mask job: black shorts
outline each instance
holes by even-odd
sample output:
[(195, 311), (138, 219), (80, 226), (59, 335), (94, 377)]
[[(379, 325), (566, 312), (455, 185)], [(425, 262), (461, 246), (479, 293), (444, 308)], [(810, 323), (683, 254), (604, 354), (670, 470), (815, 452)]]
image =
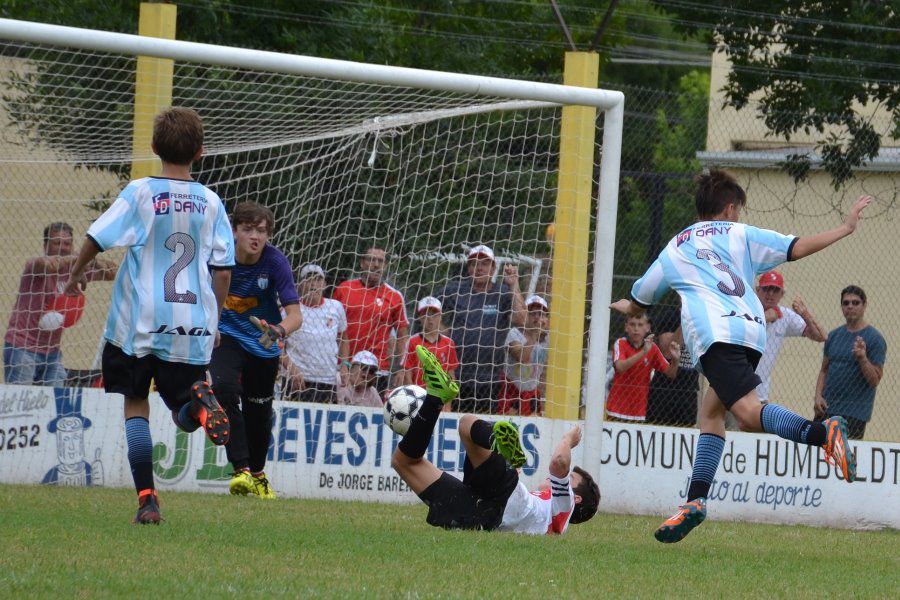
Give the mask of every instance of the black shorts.
[(155, 381), (157, 390), (168, 408), (173, 411), (179, 409), (190, 400), (190, 386), (198, 380), (205, 380), (207, 366), (164, 361), (153, 355), (135, 357), (127, 354), (116, 345), (106, 342), (102, 354), (102, 374), (105, 392), (122, 394), (129, 398), (145, 399), (149, 395), (151, 380)]
[(255, 355), (243, 348), (238, 340), (232, 336), (222, 334), (218, 347), (213, 350), (212, 359), (209, 370), (213, 380), (212, 385), (216, 393), (225, 396), (233, 395), (255, 403), (270, 402), (274, 396), (274, 388), (279, 366), (279, 357), (262, 357)]
[(296, 399), (302, 402), (309, 402), (334, 404), (336, 400), (336, 392), (337, 388), (336, 384), (311, 381), (307, 380), (305, 383), (305, 389), (301, 391)]
[(501, 455), (493, 454), (477, 468), (472, 467), (471, 462), (466, 458), (463, 481), (447, 473), (442, 473), (441, 477), (420, 494), (420, 498), (430, 508), (426, 520), (429, 525), (451, 529), (469, 529), (492, 530), (500, 526), (507, 501), (518, 483), (518, 473)]
[(761, 357), (761, 353), (753, 349), (734, 344), (720, 343), (714, 343), (700, 358), (698, 366), (726, 408), (730, 409), (737, 401), (752, 391), (760, 384), (761, 380), (755, 371)]

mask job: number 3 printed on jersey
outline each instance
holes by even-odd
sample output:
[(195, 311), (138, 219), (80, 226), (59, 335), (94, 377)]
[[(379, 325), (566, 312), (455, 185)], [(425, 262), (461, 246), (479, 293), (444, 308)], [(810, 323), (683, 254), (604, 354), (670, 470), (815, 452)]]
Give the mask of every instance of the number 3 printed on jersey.
[(699, 249), (696, 254), (697, 258), (708, 260), (712, 263), (714, 268), (728, 274), (731, 278), (733, 284), (733, 288), (728, 287), (727, 283), (718, 282), (717, 287), (722, 293), (731, 296), (742, 297), (746, 290), (743, 280), (726, 264), (722, 261), (719, 255), (714, 251), (707, 249)]
[(189, 234), (178, 232), (169, 236), (165, 242), (165, 248), (176, 254), (179, 244), (182, 248), (182, 253), (165, 273), (164, 278), (164, 298), (165, 302), (197, 304), (197, 295), (187, 289), (183, 294), (176, 291), (176, 279), (179, 273), (190, 264), (195, 255), (196, 249), (194, 240)]

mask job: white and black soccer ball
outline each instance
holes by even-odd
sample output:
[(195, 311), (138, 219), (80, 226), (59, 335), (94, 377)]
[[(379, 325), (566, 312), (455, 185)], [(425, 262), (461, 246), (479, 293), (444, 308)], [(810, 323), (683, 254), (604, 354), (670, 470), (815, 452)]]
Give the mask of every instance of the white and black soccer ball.
[(388, 397), (384, 407), (384, 421), (393, 431), (402, 436), (406, 434), (410, 426), (412, 419), (417, 413), (426, 395), (425, 389), (416, 385), (406, 385), (393, 389)]

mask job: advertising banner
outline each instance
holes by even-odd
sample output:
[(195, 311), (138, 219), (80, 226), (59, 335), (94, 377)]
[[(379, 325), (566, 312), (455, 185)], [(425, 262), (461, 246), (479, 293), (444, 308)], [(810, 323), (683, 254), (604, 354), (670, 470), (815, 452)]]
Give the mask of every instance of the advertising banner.
[[(826, 460), (821, 449), (793, 443), (771, 435), (728, 432), (723, 458), (709, 495), (709, 518), (856, 528), (900, 527), (900, 443), (854, 442), (858, 458), (857, 481), (848, 485)], [(0, 389), (0, 482), (80, 486), (131, 487), (121, 396), (87, 388), (54, 388), (2, 385)], [(275, 401), (272, 439), (266, 470), (279, 496), (409, 503), (418, 501), (389, 465), (400, 438), (385, 426), (379, 409)], [(699, 430), (606, 422), (603, 429), (601, 471), (596, 475), (602, 491), (601, 509), (605, 512), (668, 515), (685, 499)], [(211, 445), (201, 431), (188, 434), (177, 430), (162, 401), (154, 393), (150, 398), (155, 478), (159, 489), (226, 493), (231, 471), (223, 448)], [(534, 489), (547, 474), (547, 464), (557, 442), (573, 423), (542, 418), (517, 417), (527, 458), (521, 477), (527, 486)], [(441, 469), (461, 478), (464, 454), (457, 430), (459, 414), (442, 412), (426, 457)], [(580, 446), (572, 455), (577, 465), (582, 459)]]

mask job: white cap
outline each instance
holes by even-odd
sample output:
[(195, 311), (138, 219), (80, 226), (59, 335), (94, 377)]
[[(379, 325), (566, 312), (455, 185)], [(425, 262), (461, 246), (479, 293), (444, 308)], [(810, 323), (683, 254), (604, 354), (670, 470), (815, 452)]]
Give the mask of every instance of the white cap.
[(531, 294), (526, 300), (525, 304), (527, 309), (534, 305), (539, 305), (545, 310), (549, 310), (547, 302), (540, 296), (535, 294)]
[(480, 244), (470, 249), (468, 255), (468, 259), (472, 259), (479, 256), (487, 258), (494, 262), (495, 256), (493, 250), (486, 245)]
[(428, 296), (423, 298), (419, 301), (417, 309), (417, 313), (421, 313), (425, 311), (430, 308), (437, 310), (438, 312), (442, 312), (442, 305), (440, 301), (436, 298), (432, 296)]
[(311, 263), (304, 266), (300, 271), (299, 277), (302, 281), (312, 275), (316, 275), (321, 276), (324, 280), (325, 276), (325, 271), (319, 266), (315, 264)]
[(379, 366), (378, 360), (372, 352), (364, 350), (356, 353), (353, 357), (351, 363), (354, 364), (358, 364), (372, 368), (377, 370)]

